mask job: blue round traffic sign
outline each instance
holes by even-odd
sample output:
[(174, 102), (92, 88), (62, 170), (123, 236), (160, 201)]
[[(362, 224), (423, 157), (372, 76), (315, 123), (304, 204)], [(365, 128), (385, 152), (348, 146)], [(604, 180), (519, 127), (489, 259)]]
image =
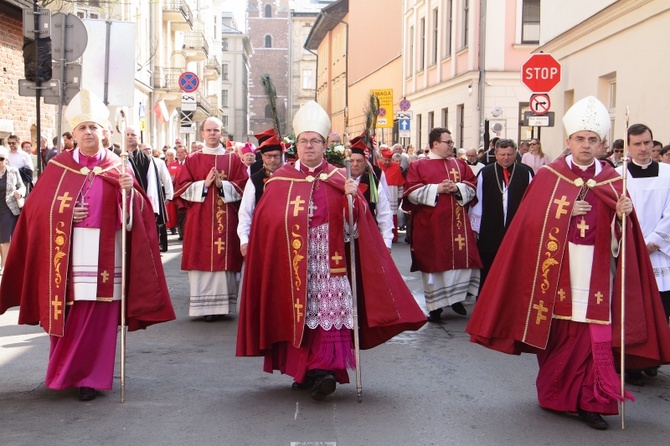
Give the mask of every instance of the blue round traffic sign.
[(400, 100), (399, 107), (402, 111), (406, 111), (410, 109), (411, 105), (410, 101), (406, 99)]
[(190, 93), (194, 92), (198, 89), (199, 85), (199, 78), (195, 73), (191, 72), (185, 72), (180, 75), (178, 82), (181, 90), (186, 93)]

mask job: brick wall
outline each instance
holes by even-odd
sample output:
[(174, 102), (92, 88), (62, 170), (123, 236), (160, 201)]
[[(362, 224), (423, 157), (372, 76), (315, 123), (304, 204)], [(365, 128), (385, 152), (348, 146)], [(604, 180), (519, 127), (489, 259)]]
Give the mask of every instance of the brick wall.
[[(289, 54), (289, 12), (287, 0), (257, 1), (258, 11), (249, 11), (248, 22), (249, 27), (248, 31), (251, 44), (254, 50), (254, 54), (250, 59), (250, 76), (249, 80), (250, 102), (249, 106), (251, 131), (257, 133), (273, 126), (272, 119), (265, 119), (265, 107), (268, 102), (260, 76), (269, 73), (277, 92), (277, 108), (280, 118), (283, 135), (288, 132), (291, 117), (287, 116), (286, 109), (288, 100), (289, 84), (288, 72)], [(264, 6), (267, 2), (272, 4), (272, 18), (264, 18)], [(265, 35), (270, 35), (272, 39), (272, 48), (265, 48)]]
[[(23, 42), (23, 31), (21, 11), (10, 6), (4, 2), (0, 1), (0, 63), (0, 137), (5, 138), (13, 125), (13, 132), (22, 140), (32, 139), (34, 146), (37, 140), (36, 133), (36, 102), (35, 97), (21, 97), (18, 93), (18, 80), (24, 78), (24, 69), (22, 48)], [(55, 121), (56, 107), (51, 105), (45, 105), (42, 100), (41, 109), (41, 130), (43, 134), (51, 136), (55, 135)]]

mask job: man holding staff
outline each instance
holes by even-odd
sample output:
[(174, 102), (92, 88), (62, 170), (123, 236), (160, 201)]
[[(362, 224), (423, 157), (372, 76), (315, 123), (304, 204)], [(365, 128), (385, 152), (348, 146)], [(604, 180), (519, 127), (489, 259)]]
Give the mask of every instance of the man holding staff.
[[(276, 370), (294, 377), (294, 388), (310, 389), (313, 399), (322, 400), (335, 391), (336, 383), (349, 383), (347, 369), (356, 366), (352, 349), (355, 311), (358, 311), (360, 332), (360, 349), (371, 348), (408, 329), (417, 329), (425, 323), (425, 318), (395, 267), (364, 198), (358, 193), (355, 181), (325, 160), (326, 140), (330, 130), (330, 118), (316, 102), (310, 101), (297, 112), (293, 122), (296, 135), (298, 162), (278, 168), (268, 181), (254, 213), (248, 247), (238, 330), (237, 356), (265, 356), (265, 372)], [(354, 291), (347, 276), (349, 265), (345, 243), (349, 242), (352, 232), (357, 239), (356, 265), (360, 282)], [(348, 223), (347, 195), (353, 196), (354, 232)], [(378, 275), (383, 271), (387, 273), (383, 280)]]
[[(77, 147), (72, 151), (64, 151), (52, 159), (27, 201), (19, 219), (0, 291), (0, 315), (10, 307), (20, 305), (19, 324), (40, 324), (51, 337), (51, 347), (45, 384), (54, 390), (79, 387), (79, 398), (84, 401), (95, 399), (98, 390), (112, 390), (117, 331), (120, 319), (122, 287), (122, 268), (127, 268), (126, 298), (127, 302), (127, 324), (130, 331), (175, 318), (168, 291), (158, 249), (155, 221), (148, 199), (132, 176), (124, 171), (119, 157), (102, 146), (102, 131), (107, 123), (108, 110), (102, 102), (86, 90), (82, 90), (69, 104), (65, 116), (72, 128)], [(121, 189), (128, 191), (128, 257), (125, 264), (121, 254), (122, 204)]]
[[(647, 367), (670, 362), (670, 331), (663, 312), (648, 254), (630, 198), (626, 197), (622, 178), (607, 164), (596, 159), (594, 150), (608, 133), (610, 125), (609, 111), (594, 97), (586, 97), (573, 105), (563, 118), (570, 154), (540, 169), (530, 185), (498, 252), (510, 254), (496, 256), (466, 331), (471, 335), (471, 341), (508, 354), (535, 353), (538, 359), (539, 371), (536, 385), (540, 407), (558, 412), (576, 413), (587, 425), (595, 429), (607, 429), (608, 425), (602, 416), (618, 413), (617, 403), (631, 395), (622, 391), (612, 352), (621, 353), (621, 324), (625, 320), (625, 361), (627, 367)], [(625, 279), (626, 315), (621, 315), (622, 279)], [(540, 233), (529, 236), (528, 228), (537, 228)], [(622, 271), (622, 260), (625, 256), (626, 269)]]

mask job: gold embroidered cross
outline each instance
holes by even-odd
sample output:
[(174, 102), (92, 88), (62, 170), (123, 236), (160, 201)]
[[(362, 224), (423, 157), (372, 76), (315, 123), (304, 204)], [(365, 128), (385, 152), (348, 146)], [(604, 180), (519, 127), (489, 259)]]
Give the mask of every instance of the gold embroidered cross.
[(54, 296), (54, 300), (51, 303), (52, 307), (54, 307), (54, 320), (58, 320), (60, 315), (62, 314), (62, 308), (61, 310), (62, 302), (58, 300), (58, 296)]
[(108, 281), (109, 277), (109, 273), (105, 270), (100, 275), (102, 276), (103, 282), (104, 283), (106, 283)]
[(465, 244), (465, 240), (466, 240), (460, 233), (454, 240), (458, 243), (459, 247), (459, 251), (464, 249)]
[(225, 243), (224, 243), (220, 237), (219, 237), (215, 243), (214, 243), (217, 247), (217, 254), (221, 254), (223, 252)]
[(331, 257), (331, 259), (335, 261), (336, 265), (339, 265), (340, 261), (343, 259), (342, 255), (341, 257), (337, 251), (336, 251), (334, 256)]
[(595, 296), (597, 299), (597, 304), (600, 304), (603, 300), (603, 295), (599, 290), (595, 295)]
[(568, 213), (567, 209), (563, 208), (570, 204), (570, 202), (566, 200), (567, 196), (563, 195), (560, 200), (556, 199), (553, 201), (558, 207), (555, 218), (559, 219), (561, 215), (564, 215)]
[(57, 200), (61, 202), (59, 208), (59, 213), (63, 213), (63, 212), (65, 208), (69, 208), (71, 206), (70, 202), (73, 201), (74, 197), (69, 196), (69, 192), (64, 193), (66, 194), (57, 197)]
[(292, 216), (297, 217), (299, 212), (305, 209), (302, 205), (306, 203), (305, 200), (302, 200), (300, 195), (298, 195), (294, 200), (289, 203), (289, 204), (294, 206), (294, 211)]
[(300, 302), (296, 302), (294, 305), (295, 310), (296, 308), (296, 314), (297, 320), (299, 323), (301, 319), (303, 315), (304, 314), (300, 311), (303, 307), (303, 306)]
[(220, 179), (223, 181), (223, 180), (227, 180), (227, 175), (225, 171), (221, 171), (219, 174)]
[(565, 300), (566, 296), (566, 294), (564, 290), (562, 289), (561, 288), (558, 292), (559, 297), (560, 301), (561, 301)]
[(541, 321), (547, 320), (547, 316), (544, 315), (545, 312), (548, 312), (548, 308), (544, 307), (543, 302), (544, 301), (540, 299), (539, 304), (535, 304), (533, 305), (533, 309), (537, 310), (537, 314), (536, 323), (538, 325), (540, 325)]
[(576, 228), (580, 230), (580, 237), (583, 238), (585, 237), (586, 229), (587, 231), (590, 227), (591, 226), (587, 225), (584, 218), (582, 218)]
[(460, 178), (459, 172), (454, 168), (452, 168), (450, 172), (453, 177), (455, 182), (459, 182)]

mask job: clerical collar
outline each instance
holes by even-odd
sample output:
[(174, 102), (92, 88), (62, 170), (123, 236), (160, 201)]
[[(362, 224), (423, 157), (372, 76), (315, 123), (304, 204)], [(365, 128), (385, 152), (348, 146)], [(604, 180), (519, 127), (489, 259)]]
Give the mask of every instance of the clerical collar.
[(323, 159), (321, 163), (315, 167), (309, 167), (305, 165), (299, 161), (295, 164), (299, 164), (299, 170), (306, 174), (312, 173), (313, 174), (319, 173), (324, 167), (326, 163), (326, 159)]
[(570, 153), (569, 155), (567, 155), (565, 159), (567, 164), (572, 168), (573, 165), (584, 171), (595, 165), (595, 175), (599, 174), (602, 169), (602, 165), (598, 162), (597, 164), (595, 158), (592, 161), (589, 165), (585, 166), (580, 165), (574, 162), (573, 161), (573, 157)]
[(73, 151), (73, 159), (79, 164), (90, 168), (94, 167), (99, 164), (102, 160), (106, 151), (100, 150), (95, 154), (91, 156), (87, 156), (82, 153), (79, 148), (78, 148)]
[(453, 158), (453, 156), (449, 156), (444, 158), (436, 154), (431, 150), (428, 154), (428, 159), (438, 159), (442, 160), (446, 159)]
[(634, 159), (631, 159), (632, 164), (633, 164), (641, 168), (642, 169), (647, 169), (653, 162), (653, 160), (650, 160), (648, 163), (644, 164), (637, 163)]
[(202, 152), (202, 153), (210, 155), (223, 155), (226, 153), (225, 148), (220, 143), (217, 147), (213, 148), (207, 147), (208, 146), (203, 147)]
[(476, 166), (478, 163), (479, 162), (470, 163), (472, 162), (466, 161), (467, 164), (472, 166)]

